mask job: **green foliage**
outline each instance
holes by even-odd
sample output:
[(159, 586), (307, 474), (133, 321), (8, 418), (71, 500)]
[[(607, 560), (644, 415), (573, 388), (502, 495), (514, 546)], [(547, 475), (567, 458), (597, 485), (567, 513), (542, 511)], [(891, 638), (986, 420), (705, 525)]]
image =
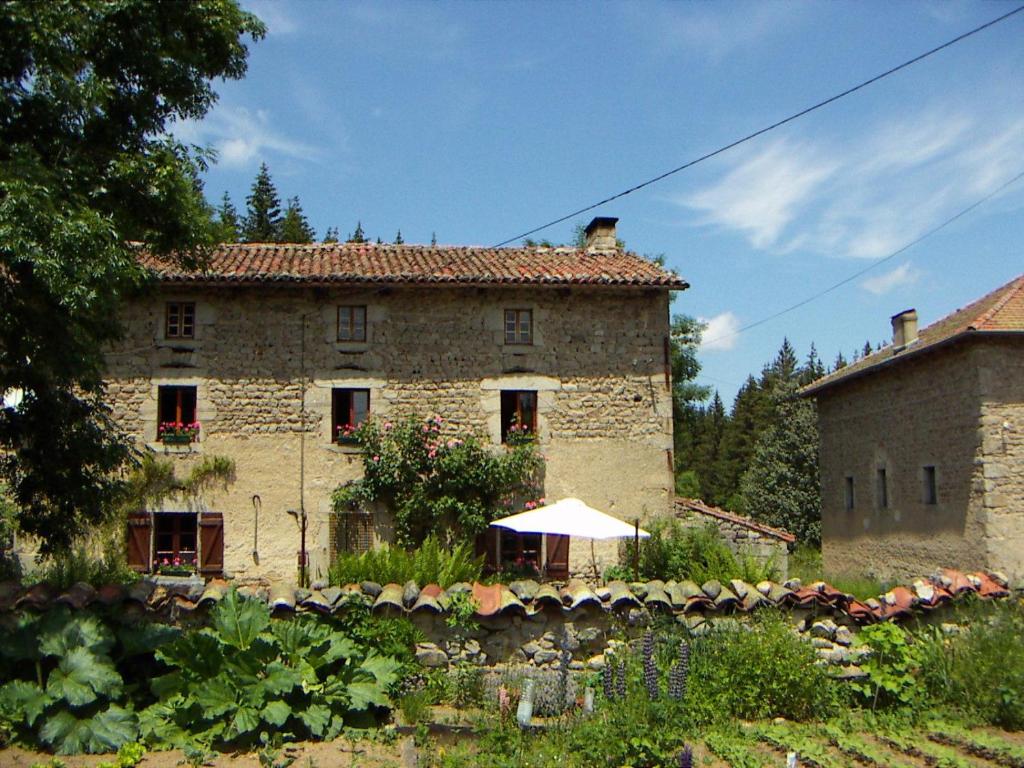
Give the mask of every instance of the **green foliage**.
[(65, 611), (52, 611), (41, 617), (23, 616), (6, 631), (0, 652), (12, 669), (33, 674), (33, 679), (9, 679), (0, 689), (0, 719), (10, 724), (24, 738), (41, 742), (61, 754), (112, 751), (137, 738), (138, 728), (135, 714), (120, 704), (124, 691), (124, 681), (109, 654), (115, 643), (114, 634), (96, 617), (85, 614), (70, 615)]
[(266, 163), (261, 163), (257, 176), (246, 199), (247, 209), (242, 228), (242, 237), (245, 243), (278, 242), (280, 238), (282, 222), (279, 197)]
[[(645, 580), (658, 579), (691, 580), (700, 585), (710, 580), (717, 580), (724, 583), (731, 579), (740, 579), (752, 583), (776, 577), (778, 572), (771, 563), (764, 564), (751, 555), (735, 556), (722, 540), (717, 528), (713, 525), (697, 528), (683, 526), (677, 519), (655, 521), (649, 527), (650, 537), (640, 542), (640, 579)], [(621, 547), (621, 571), (606, 572), (605, 577), (616, 576), (632, 581), (633, 543), (628, 541)]]
[(818, 436), (816, 407), (811, 400), (795, 399), (795, 391), (787, 386), (776, 390), (776, 397), (782, 398), (776, 409), (775, 420), (760, 436), (749, 465), (741, 478), (740, 487), (744, 513), (764, 523), (792, 532), (801, 541), (813, 545), (821, 542), (821, 503), (818, 473)]
[(269, 608), (260, 601), (243, 599), (233, 590), (214, 608), (211, 627), (198, 630), (160, 648), (156, 657), (173, 671), (152, 680), (152, 689), (159, 701), (139, 714), (141, 732), (148, 744), (181, 746), (193, 737), (202, 742), (252, 746), (263, 731), (285, 734), (290, 738), (335, 738), (346, 725), (373, 723), (375, 712), (390, 705), (386, 690), (396, 679), (399, 662), (372, 653), (364, 655), (353, 641), (313, 617), (299, 616), (289, 622), (270, 622)]
[(280, 241), (286, 243), (311, 243), (315, 238), (315, 232), (309, 223), (303, 211), (298, 196), (289, 199), (280, 229)]
[(221, 203), (216, 212), (217, 234), (217, 241), (221, 243), (237, 243), (240, 237), (241, 225), (238, 213), (227, 192), (225, 190)]
[(476, 608), (469, 592), (461, 591), (449, 594), (449, 604), (445, 620), (448, 627), (462, 633), (474, 628), (476, 624), (473, 618)]
[(64, 591), (76, 583), (81, 582), (97, 586), (108, 584), (132, 584), (139, 580), (139, 574), (128, 568), (125, 559), (121, 539), (106, 542), (103, 553), (92, 553), (83, 545), (79, 545), (70, 551), (51, 555), (30, 576), (31, 581), (44, 582)]
[(118, 472), (130, 458), (130, 443), (113, 422), (104, 403), (102, 375), (105, 347), (120, 334), (117, 320), (123, 297), (149, 279), (137, 257), (139, 247), (187, 266), (198, 266), (217, 233), (198, 179), (206, 154), (173, 139), (168, 130), (175, 120), (200, 120), (216, 99), (211, 80), (244, 76), (247, 53), (242, 36), (263, 37), (264, 26), (232, 0), (164, 5), (137, 0), (54, 0), (50, 2), (8, 2), (0, 5), (0, 46), (5, 62), (0, 78), (4, 118), (0, 123), (3, 171), (0, 175), (0, 356), (0, 393), (15, 389), (25, 393), (19, 405), (0, 407), (0, 471), (18, 508), (19, 529), (38, 538), (45, 554), (65, 548), (104, 519), (109, 499), (120, 487)]
[(463, 542), (446, 549), (435, 536), (427, 536), (420, 547), (411, 551), (386, 545), (360, 554), (348, 553), (340, 554), (330, 568), (330, 582), (339, 585), (369, 581), (381, 584), (395, 583), (404, 584), (411, 580), (422, 586), (434, 583), (446, 588), (457, 582), (472, 582), (480, 579), (483, 566), (483, 558), (474, 556), (472, 544)]
[(709, 633), (693, 639), (690, 679), (687, 695), (691, 715), (697, 722), (712, 722), (731, 717), (746, 719), (780, 717), (800, 721), (826, 717), (836, 712), (841, 700), (838, 686), (816, 662), (816, 655), (810, 643), (798, 636), (783, 618), (770, 611), (756, 615), (752, 628), (715, 628)]
[(907, 632), (894, 623), (886, 622), (863, 628), (858, 637), (871, 652), (860, 667), (868, 675), (866, 680), (853, 682), (852, 686), (873, 708), (912, 704), (917, 695), (917, 687), (914, 675), (918, 660), (918, 654)]
[(360, 445), (364, 468), (363, 479), (336, 488), (332, 498), (334, 510), (344, 511), (377, 503), (385, 504), (395, 516), (397, 537), (400, 544), (411, 547), (436, 531), (446, 531), (451, 538), (466, 540), (483, 531), (499, 512), (508, 510), (517, 496), (531, 498), (538, 496), (537, 479), (544, 463), (533, 441), (525, 441), (494, 451), (473, 437), (442, 436), (443, 420), (437, 417), (423, 421), (410, 417), (396, 424), (369, 419), (354, 433)]
[(965, 624), (967, 631), (951, 637), (936, 629), (919, 637), (921, 648), (921, 678), (933, 702), (987, 723), (1011, 730), (1024, 730), (1024, 606), (1017, 600), (998, 604), (979, 604), (969, 610)]

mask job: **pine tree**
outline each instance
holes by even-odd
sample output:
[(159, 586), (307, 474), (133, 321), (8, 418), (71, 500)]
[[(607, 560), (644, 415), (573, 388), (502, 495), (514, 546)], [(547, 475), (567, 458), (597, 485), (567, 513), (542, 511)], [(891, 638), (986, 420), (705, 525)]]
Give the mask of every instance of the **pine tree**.
[(242, 229), (242, 237), (245, 242), (280, 242), (282, 220), (280, 208), (280, 199), (273, 183), (266, 163), (262, 163), (247, 200), (247, 210)]
[(866, 341), (864, 346), (862, 350), (861, 357), (866, 357), (874, 352), (870, 341)]
[(322, 243), (337, 243), (339, 240), (339, 236), (337, 227), (328, 227), (325, 233)]
[(824, 365), (818, 356), (815, 345), (812, 342), (807, 360), (801, 370), (798, 378), (798, 382), (801, 387), (808, 385), (825, 375), (826, 371)]
[(841, 351), (838, 351), (836, 359), (833, 365), (833, 371), (837, 371), (847, 366), (848, 365), (847, 361), (843, 355)]
[(437, 244), (436, 232), (432, 232), (431, 242), (431, 246), (436, 246)]
[(397, 232), (394, 242), (394, 244), (399, 245), (404, 244), (404, 242), (400, 228)]
[[(757, 441), (761, 434), (768, 426), (774, 410), (771, 398), (759, 381), (752, 376), (748, 378), (737, 394), (730, 417), (724, 429), (719, 457), (715, 471), (721, 483), (719, 504), (735, 511), (742, 511), (742, 499), (738, 493), (740, 480), (749, 465)], [(768, 367), (762, 374), (762, 380), (767, 378)]]
[(367, 243), (363, 229), (361, 225), (361, 221), (357, 221), (357, 226), (354, 232), (349, 235), (346, 242), (355, 243)]
[(726, 503), (728, 494), (716, 470), (720, 461), (723, 439), (728, 419), (724, 405), (718, 392), (716, 391), (710, 405), (702, 411), (699, 431), (694, 452), (693, 465), (699, 481), (701, 496), (708, 503), (720, 506)]
[(315, 232), (309, 223), (302, 209), (299, 199), (297, 195), (289, 200), (280, 228), (280, 241), (287, 243), (311, 243), (315, 238)]
[(817, 418), (815, 406), (811, 401), (796, 397), (794, 388), (790, 385), (775, 393), (779, 401), (776, 420), (760, 437), (740, 484), (743, 512), (767, 524), (783, 528), (793, 533), (803, 542), (814, 545), (820, 544), (821, 532)]
[(217, 237), (220, 242), (227, 243), (234, 243), (239, 240), (240, 232), (240, 224), (237, 210), (233, 204), (227, 191), (225, 191), (222, 198), (221, 204), (216, 211), (216, 222), (218, 229)]

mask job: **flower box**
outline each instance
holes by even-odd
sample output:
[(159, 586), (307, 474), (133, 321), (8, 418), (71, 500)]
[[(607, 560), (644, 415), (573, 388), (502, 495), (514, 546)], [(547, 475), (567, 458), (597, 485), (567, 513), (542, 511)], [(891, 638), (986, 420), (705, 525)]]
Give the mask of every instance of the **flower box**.
[(339, 445), (343, 445), (350, 446), (359, 445), (359, 439), (353, 434), (345, 435), (340, 433), (336, 438), (336, 443)]
[(195, 438), (190, 434), (170, 433), (166, 433), (161, 436), (160, 440), (163, 444), (170, 445), (184, 445), (191, 444)]

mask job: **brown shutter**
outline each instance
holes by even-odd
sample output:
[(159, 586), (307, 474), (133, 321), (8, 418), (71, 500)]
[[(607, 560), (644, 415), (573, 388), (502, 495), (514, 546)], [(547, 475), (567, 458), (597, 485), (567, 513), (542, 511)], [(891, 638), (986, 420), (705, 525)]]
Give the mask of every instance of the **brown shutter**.
[(500, 531), (496, 528), (492, 527), (488, 527), (485, 531), (477, 535), (475, 545), (475, 553), (477, 557), (484, 555), (485, 571), (492, 572), (500, 570), (498, 559), (498, 551), (497, 544)]
[(127, 549), (127, 564), (133, 570), (139, 572), (148, 572), (151, 568), (151, 544), (152, 518), (149, 513), (133, 513), (128, 516), (128, 521), (126, 541)]
[(546, 562), (547, 574), (550, 578), (561, 579), (567, 579), (569, 572), (569, 548), (570, 536), (546, 534)]
[(200, 575), (209, 577), (222, 575), (224, 568), (224, 532), (223, 517), (221, 513), (206, 512), (199, 515), (199, 571)]

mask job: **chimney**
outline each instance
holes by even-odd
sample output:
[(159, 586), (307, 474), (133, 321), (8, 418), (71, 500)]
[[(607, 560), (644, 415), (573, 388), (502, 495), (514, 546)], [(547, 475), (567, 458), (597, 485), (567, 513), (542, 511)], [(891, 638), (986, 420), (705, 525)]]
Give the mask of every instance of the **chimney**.
[(585, 249), (590, 252), (597, 251), (609, 251), (617, 249), (616, 226), (618, 219), (613, 217), (595, 217), (585, 229)]
[(893, 316), (891, 320), (893, 335), (893, 343), (894, 351), (898, 352), (918, 339), (918, 333), (917, 314), (914, 308), (904, 311)]

